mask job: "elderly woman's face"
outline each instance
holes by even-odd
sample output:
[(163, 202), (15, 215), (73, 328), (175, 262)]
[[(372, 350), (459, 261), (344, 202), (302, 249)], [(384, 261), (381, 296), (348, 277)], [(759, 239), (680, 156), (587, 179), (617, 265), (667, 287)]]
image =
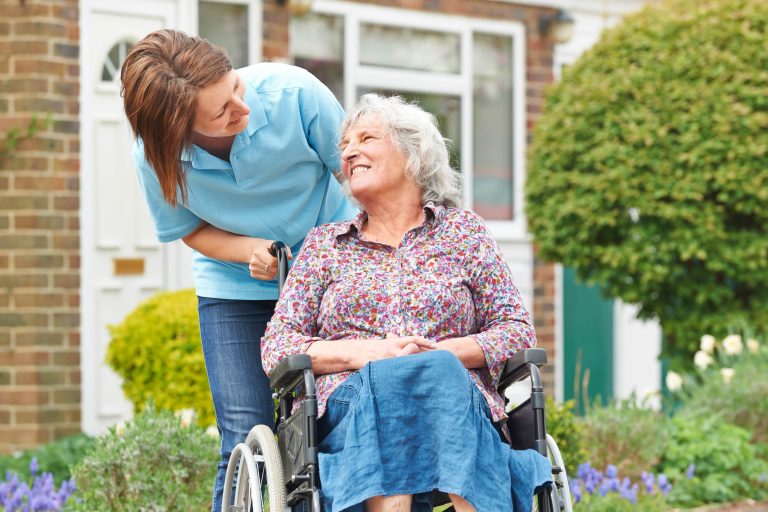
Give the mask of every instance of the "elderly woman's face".
[(347, 130), (342, 139), (342, 171), (349, 183), (352, 194), (364, 205), (369, 201), (385, 198), (385, 194), (397, 193), (412, 184), (412, 179), (406, 170), (406, 156), (397, 150), (386, 130), (383, 122), (376, 116), (361, 119)]

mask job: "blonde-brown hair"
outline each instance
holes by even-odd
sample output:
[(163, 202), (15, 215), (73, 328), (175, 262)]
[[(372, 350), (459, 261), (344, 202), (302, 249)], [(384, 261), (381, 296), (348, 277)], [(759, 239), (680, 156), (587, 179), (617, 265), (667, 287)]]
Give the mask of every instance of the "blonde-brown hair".
[(132, 48), (123, 64), (121, 72), (121, 92), (124, 99), (124, 109), (135, 137), (142, 138), (146, 160), (156, 172), (165, 201), (175, 206), (179, 203), (179, 191), (182, 204), (187, 199), (187, 182), (181, 159), (184, 151), (189, 148), (195, 115), (196, 97), (199, 90), (222, 79), (233, 68), (226, 53), (203, 38), (193, 37), (179, 31), (164, 29), (149, 34)]

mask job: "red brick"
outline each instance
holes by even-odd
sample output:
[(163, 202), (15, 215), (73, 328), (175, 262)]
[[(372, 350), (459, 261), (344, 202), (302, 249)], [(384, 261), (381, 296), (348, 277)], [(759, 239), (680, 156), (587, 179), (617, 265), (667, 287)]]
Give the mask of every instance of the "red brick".
[(16, 36), (31, 35), (36, 35), (56, 37), (63, 37), (67, 35), (66, 25), (60, 23), (56, 23), (36, 21), (34, 22), (17, 22), (14, 27), (14, 32)]
[(62, 365), (75, 366), (80, 364), (80, 356), (79, 351), (71, 351), (67, 352), (57, 352), (53, 354), (53, 364), (58, 365)]
[(66, 190), (66, 179), (62, 177), (43, 177), (17, 176), (14, 180), (15, 189), (20, 191), (31, 190), (40, 190), (61, 191)]
[(29, 447), (36, 446), (40, 444), (48, 442), (53, 439), (47, 429), (43, 428), (29, 428), (19, 429), (15, 427), (4, 427), (0, 429), (0, 438), (3, 442), (12, 446)]
[(28, 390), (20, 390), (13, 386), (0, 386), (0, 396), (3, 396), (3, 403), (9, 405), (45, 405), (49, 403), (50, 395), (48, 391)]
[(18, 230), (30, 229), (45, 230), (61, 230), (64, 226), (64, 218), (59, 215), (16, 215), (14, 226)]
[(20, 348), (31, 346), (42, 347), (63, 347), (65, 343), (65, 335), (60, 332), (54, 332), (48, 331), (42, 332), (36, 332), (17, 332), (15, 335), (15, 342), (17, 347)]
[(14, 257), (14, 264), (17, 269), (59, 269), (64, 268), (64, 256), (59, 254), (16, 254)]
[(14, 303), (17, 308), (45, 308), (60, 307), (64, 306), (64, 295), (60, 293), (49, 293), (41, 292), (39, 293), (18, 293), (14, 294)]
[(6, 365), (11, 366), (36, 366), (48, 364), (50, 358), (48, 352), (9, 351), (5, 350), (0, 352), (0, 366)]

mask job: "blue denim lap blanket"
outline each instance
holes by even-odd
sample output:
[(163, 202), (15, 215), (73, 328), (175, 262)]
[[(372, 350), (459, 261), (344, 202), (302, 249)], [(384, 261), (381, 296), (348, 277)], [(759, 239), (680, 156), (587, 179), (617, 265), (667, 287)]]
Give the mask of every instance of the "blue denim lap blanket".
[(490, 411), (483, 397), (458, 359), (447, 351), (435, 351), (416, 355), (394, 358), (370, 363), (343, 383), (330, 397), (326, 414), (321, 420), (320, 470), (325, 510), (329, 512), (363, 512), (363, 501), (376, 495), (415, 494), (412, 511), (431, 512), (431, 496), (434, 489), (463, 496), (480, 512), (531, 511), (534, 490), (552, 480), (551, 466), (549, 460), (532, 450), (515, 451), (502, 441), (490, 418)]

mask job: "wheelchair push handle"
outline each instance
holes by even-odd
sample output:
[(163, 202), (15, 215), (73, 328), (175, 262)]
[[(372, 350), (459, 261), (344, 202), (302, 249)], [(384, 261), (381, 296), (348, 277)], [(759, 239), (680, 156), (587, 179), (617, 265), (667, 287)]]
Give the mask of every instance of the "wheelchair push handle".
[(268, 250), (269, 254), (278, 259), (278, 273), (277, 277), (278, 281), (278, 294), (281, 295), (288, 271), (288, 249), (282, 241), (275, 241)]

